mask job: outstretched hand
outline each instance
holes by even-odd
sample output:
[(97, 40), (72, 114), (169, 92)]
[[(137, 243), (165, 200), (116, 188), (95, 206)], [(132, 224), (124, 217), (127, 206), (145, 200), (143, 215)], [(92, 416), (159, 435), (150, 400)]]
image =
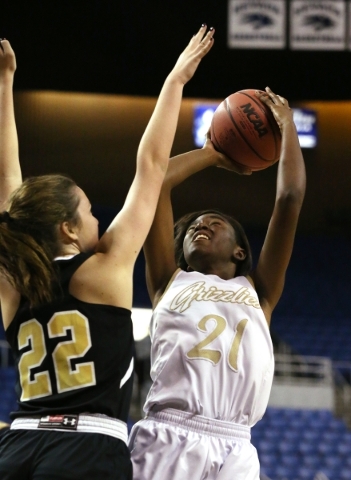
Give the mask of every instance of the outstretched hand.
[(210, 130), (206, 135), (206, 140), (203, 149), (207, 149), (211, 150), (214, 155), (214, 165), (220, 168), (224, 168), (224, 169), (232, 171), (240, 175), (251, 175), (252, 171), (246, 166), (240, 166), (239, 164), (235, 163), (229, 158), (225, 155), (217, 151), (214, 146), (211, 140), (210, 135)]
[(293, 113), (291, 109), (287, 100), (279, 95), (275, 95), (269, 87), (265, 87), (265, 92), (261, 92), (257, 91), (255, 93), (258, 98), (269, 107), (273, 114), (275, 119), (277, 122), (280, 129), (282, 129), (283, 125), (288, 123), (293, 122)]
[(193, 76), (201, 60), (209, 51), (211, 49), (214, 42), (213, 38), (215, 30), (211, 27), (206, 34), (207, 25), (202, 25), (197, 34), (193, 36), (188, 45), (178, 59), (170, 75), (171, 76), (177, 78), (181, 83), (186, 84)]
[(0, 77), (7, 73), (14, 73), (16, 69), (16, 60), (14, 52), (8, 40), (4, 39), (0, 41)]

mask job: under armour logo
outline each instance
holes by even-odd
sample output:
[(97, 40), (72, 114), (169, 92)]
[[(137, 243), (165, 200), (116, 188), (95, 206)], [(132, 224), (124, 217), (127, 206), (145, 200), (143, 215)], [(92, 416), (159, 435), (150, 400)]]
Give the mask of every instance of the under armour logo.
[(66, 425), (75, 426), (76, 422), (76, 419), (72, 418), (74, 419), (64, 418), (63, 424)]

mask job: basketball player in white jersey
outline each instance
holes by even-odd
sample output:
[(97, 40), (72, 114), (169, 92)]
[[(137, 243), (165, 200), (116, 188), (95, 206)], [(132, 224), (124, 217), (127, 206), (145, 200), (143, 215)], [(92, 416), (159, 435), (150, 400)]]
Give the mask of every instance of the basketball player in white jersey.
[[(257, 93), (258, 98), (270, 107), (281, 131), (282, 137), (281, 155), (278, 167), (276, 197), (272, 216), (256, 268), (252, 271), (250, 247), (242, 227), (232, 218), (215, 210), (207, 210), (187, 215), (177, 222), (174, 234), (171, 194), (172, 189), (194, 173), (210, 166), (218, 166), (233, 170), (233, 165), (222, 155), (215, 151), (209, 138), (203, 149), (192, 151), (171, 159), (152, 227), (144, 247), (147, 265), (147, 284), (154, 311), (151, 326), (151, 375), (153, 382), (144, 407), (146, 417), (134, 426), (129, 442), (133, 464), (135, 480), (214, 480), (259, 480), (259, 463), (256, 450), (250, 441), (250, 429), (263, 415), (267, 406), (274, 372), (273, 350), (269, 330), (271, 315), (282, 293), (286, 271), (291, 256), (297, 223), (305, 192), (305, 168), (292, 113), (287, 101), (267, 88), (265, 93)], [(238, 173), (251, 173), (244, 170)]]

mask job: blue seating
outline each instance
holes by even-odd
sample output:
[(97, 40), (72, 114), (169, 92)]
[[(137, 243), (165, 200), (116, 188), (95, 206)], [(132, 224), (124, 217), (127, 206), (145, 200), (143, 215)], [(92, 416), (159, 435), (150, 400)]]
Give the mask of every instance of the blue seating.
[(278, 466), (275, 468), (274, 477), (272, 478), (285, 479), (294, 480), (296, 473), (296, 468), (292, 467), (284, 466)]
[(328, 423), (328, 430), (339, 433), (339, 434), (347, 431), (346, 425), (345, 424), (342, 420), (334, 418), (331, 418)]
[(314, 429), (310, 430), (306, 430), (302, 432), (301, 433), (301, 440), (308, 443), (311, 442), (316, 442), (320, 437), (320, 433), (318, 430)]
[(313, 480), (316, 473), (319, 471), (312, 467), (301, 466), (297, 468), (297, 473), (299, 480)]
[(261, 476), (265, 476), (269, 478), (269, 479), (273, 479), (274, 478), (274, 474), (275, 472), (274, 468), (270, 467), (261, 466)]
[(299, 430), (288, 429), (284, 431), (283, 434), (282, 438), (286, 441), (295, 442), (300, 440), (301, 438), (301, 432), (297, 431)]
[(264, 432), (262, 437), (264, 440), (268, 440), (272, 442), (278, 442), (280, 441), (282, 437), (282, 433), (281, 431), (277, 429), (278, 430), (273, 429), (269, 429)]
[(268, 419), (268, 422), (270, 426), (276, 429), (280, 428), (281, 429), (285, 429), (286, 427), (286, 420), (284, 417), (276, 416), (277, 417), (272, 417)]
[(311, 469), (311, 468), (316, 470), (314, 471), (318, 471), (322, 464), (322, 462), (320, 456), (316, 454), (308, 454), (302, 456), (302, 466)]
[[(342, 440), (339, 440), (339, 442), (336, 446), (337, 455), (342, 456), (350, 455), (351, 449), (351, 445), (347, 443), (342, 442)], [(350, 467), (351, 465), (351, 459), (350, 461)], [(351, 477), (350, 478), (351, 480)]]
[(260, 460), (261, 466), (262, 468), (269, 467), (275, 467), (273, 466), (277, 465), (278, 459), (279, 457), (277, 453), (272, 452), (270, 453), (261, 453), (260, 456)]
[(317, 455), (318, 452), (317, 447), (318, 444), (304, 441), (301, 441), (298, 445), (298, 450), (301, 455), (306, 456)]
[(318, 445), (317, 448), (318, 452), (324, 457), (325, 456), (330, 456), (337, 455), (337, 448), (336, 443), (324, 442), (326, 441), (321, 440)]
[[(349, 318), (341, 318), (325, 317), (322, 311), (321, 316), (307, 319), (297, 316), (292, 319), (285, 317), (275, 317), (272, 327), (274, 331), (281, 339), (287, 343), (298, 353), (303, 355), (320, 356), (327, 356), (334, 360), (347, 361), (351, 361), (351, 327)], [(319, 306), (316, 305), (316, 312)]]
[(328, 456), (325, 458), (324, 459), (324, 464), (327, 468), (332, 469), (336, 469), (340, 470), (344, 465), (344, 461), (343, 458), (337, 455), (333, 456)]
[(306, 427), (306, 423), (305, 419), (301, 418), (294, 418), (289, 421), (289, 427), (296, 430), (301, 432)]
[(257, 449), (261, 465), (261, 470), (273, 480), (313, 480), (318, 472), (323, 472), (331, 480), (351, 480), (351, 476), (347, 477), (351, 469), (351, 434), (343, 421), (333, 416), (332, 412), (325, 410), (301, 410), (268, 408), (267, 413), (262, 420), (255, 445)]
[(339, 479), (342, 480), (350, 480), (351, 478), (351, 468), (349, 468), (345, 467), (340, 470)]
[(298, 444), (300, 444), (296, 441), (290, 442), (292, 441), (280, 441), (277, 447), (278, 450), (281, 454), (282, 455), (292, 454), (296, 452), (298, 448)]
[(257, 445), (257, 449), (260, 454), (262, 453), (267, 454), (273, 454), (277, 453), (277, 446), (275, 443), (271, 442), (268, 440), (260, 440)]
[(323, 467), (319, 470), (329, 479), (332, 480), (337, 479), (335, 480), (339, 480), (339, 474), (340, 470), (337, 468), (333, 468)]
[(325, 442), (331, 443), (338, 442), (340, 438), (340, 433), (337, 431), (323, 431), (320, 438)]
[(296, 450), (294, 451), (297, 453), (287, 454), (283, 455), (281, 458), (281, 464), (284, 466), (295, 469), (300, 463), (300, 461), (301, 459)]

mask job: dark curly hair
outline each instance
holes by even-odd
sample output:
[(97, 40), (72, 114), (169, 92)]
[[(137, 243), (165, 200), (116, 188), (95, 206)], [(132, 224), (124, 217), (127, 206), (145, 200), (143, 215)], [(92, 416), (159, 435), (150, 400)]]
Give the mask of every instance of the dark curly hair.
[(232, 226), (234, 230), (237, 244), (246, 251), (246, 255), (245, 259), (237, 263), (236, 276), (245, 276), (251, 271), (252, 265), (252, 257), (251, 248), (244, 230), (240, 223), (232, 217), (216, 209), (208, 209), (194, 212), (185, 215), (176, 222), (174, 226), (174, 235), (175, 257), (177, 266), (186, 271), (188, 266), (184, 257), (183, 242), (187, 231), (189, 227), (194, 221), (198, 217), (205, 214), (215, 214), (220, 216)]

